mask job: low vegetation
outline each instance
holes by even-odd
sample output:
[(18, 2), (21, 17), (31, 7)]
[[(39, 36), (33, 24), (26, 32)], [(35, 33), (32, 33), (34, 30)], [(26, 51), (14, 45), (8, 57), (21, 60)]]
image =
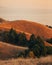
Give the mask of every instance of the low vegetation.
[(46, 25), (47, 27), (52, 29), (52, 26)]
[(46, 41), (51, 44), (52, 44), (52, 38), (48, 39)]
[(4, 60), (5, 61), (1, 60), (0, 61), (0, 65), (52, 65), (52, 56), (46, 56), (48, 57), (44, 57), (32, 59), (33, 58), (29, 59), (30, 58), (25, 59), (23, 58), (24, 59), (20, 58), (16, 59)]
[(11, 28), (10, 31), (0, 31), (0, 41), (6, 42), (12, 44), (25, 47), (28, 47), (29, 49), (24, 51), (24, 52), (19, 54), (18, 57), (25, 57), (23, 58), (30, 57), (34, 57), (32, 58), (37, 57), (38, 57), (38, 58), (42, 56), (50, 55), (51, 54), (52, 56), (52, 47), (46, 47), (44, 43), (44, 40), (39, 36), (35, 37), (35, 35), (33, 33), (28, 41), (27, 39), (26, 36), (24, 33), (16, 33), (16, 31), (15, 30)]

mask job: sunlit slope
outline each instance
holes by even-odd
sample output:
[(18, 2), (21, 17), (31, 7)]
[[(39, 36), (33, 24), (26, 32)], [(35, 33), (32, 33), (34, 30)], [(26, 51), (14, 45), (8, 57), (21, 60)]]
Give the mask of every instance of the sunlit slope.
[(52, 29), (49, 28), (41, 24), (35, 22), (23, 20), (15, 20), (17, 21), (12, 21), (2, 24), (0, 24), (0, 29), (7, 29), (14, 28), (18, 33), (18, 31), (21, 32), (19, 31), (26, 33), (28, 34), (26, 35), (33, 34), (36, 36), (38, 36), (38, 35), (44, 38), (44, 39), (51, 38), (52, 38)]
[(25, 47), (22, 47), (9, 44), (8, 43), (0, 42), (0, 59), (2, 59), (13, 58), (21, 51), (27, 50), (29, 48)]

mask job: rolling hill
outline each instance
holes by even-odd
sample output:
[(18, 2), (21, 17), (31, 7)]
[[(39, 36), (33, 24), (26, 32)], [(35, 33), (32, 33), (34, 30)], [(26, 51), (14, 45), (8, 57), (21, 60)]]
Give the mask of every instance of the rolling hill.
[[(17, 55), (21, 52), (25, 52), (23, 51), (28, 50), (28, 47), (26, 47), (16, 46), (8, 43), (2, 42), (0, 42), (0, 59), (4, 60), (4, 59), (17, 58)], [(51, 44), (45, 42), (45, 46), (52, 46)]]
[(15, 57), (18, 53), (23, 52), (23, 51), (29, 49), (26, 47), (22, 47), (9, 44), (8, 43), (0, 42), (0, 59), (4, 59), (15, 58)]
[[(17, 20), (15, 21), (11, 21), (4, 23), (0, 24), (0, 30), (7, 30), (7, 31), (11, 29), (11, 28), (15, 29), (17, 33), (22, 32), (23, 34), (23, 31), (26, 35), (27, 39), (29, 39), (32, 33), (33, 34), (36, 36), (38, 36), (39, 34), (39, 36), (44, 38), (45, 39), (52, 38), (52, 29), (49, 28), (44, 25), (34, 22), (30, 21), (22, 20)], [(16, 53), (18, 53), (18, 51), (22, 51), (28, 48), (16, 46), (2, 42), (0, 42), (0, 58), (5, 59), (3, 58), (15, 57)], [(52, 45), (46, 42), (45, 41), (45, 46), (52, 46)]]
[(7, 20), (0, 18), (0, 25), (2, 23), (6, 23), (7, 21)]
[(8, 30), (12, 28), (16, 30), (18, 32), (24, 32), (27, 36), (27, 37), (31, 35), (32, 34), (36, 35), (34, 36), (38, 36), (38, 35), (44, 38), (45, 39), (47, 39), (52, 38), (52, 29), (49, 28), (44, 25), (34, 22), (30, 21), (22, 20), (15, 20), (17, 21), (12, 21), (2, 24), (0, 24), (0, 29), (3, 29)]

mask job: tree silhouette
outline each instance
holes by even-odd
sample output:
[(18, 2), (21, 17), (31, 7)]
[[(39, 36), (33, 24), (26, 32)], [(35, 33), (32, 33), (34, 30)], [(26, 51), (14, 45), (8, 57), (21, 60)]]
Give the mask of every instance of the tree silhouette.
[(8, 42), (11, 43), (15, 43), (16, 41), (16, 39), (15, 39), (17, 35), (16, 31), (11, 28), (9, 32), (8, 33)]
[(32, 49), (36, 42), (36, 38), (35, 38), (34, 34), (32, 34), (29, 41), (28, 46), (31, 50)]
[(52, 38), (48, 39), (46, 41), (51, 44), (52, 44)]
[(37, 36), (37, 44), (39, 45), (40, 49), (40, 54), (44, 56), (46, 55), (46, 48), (44, 42), (44, 40), (39, 36)]
[(26, 35), (24, 33), (20, 33), (18, 39), (20, 40), (18, 41), (19, 45), (23, 46), (27, 46), (27, 42)]

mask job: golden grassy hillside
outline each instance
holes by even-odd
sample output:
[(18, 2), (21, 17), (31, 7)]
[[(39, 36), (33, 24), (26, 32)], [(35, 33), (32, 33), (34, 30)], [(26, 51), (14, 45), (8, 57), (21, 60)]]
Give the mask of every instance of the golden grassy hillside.
[[(12, 45), (8, 43), (0, 42), (0, 59), (8, 59), (13, 58), (17, 58), (17, 56), (15, 55), (19, 54), (19, 53), (24, 51), (28, 49), (28, 47), (24, 47)], [(52, 46), (52, 45), (46, 42), (45, 41), (45, 46)]]
[(35, 36), (39, 35), (40, 36), (44, 38), (44, 39), (51, 38), (52, 38), (52, 29), (49, 28), (44, 25), (34, 22), (23, 20), (15, 20), (17, 21), (12, 21), (2, 24), (0, 24), (0, 29), (7, 29), (5, 30), (12, 28), (13, 28), (18, 32), (23, 32), (27, 34), (28, 35), (35, 34)]
[[(11, 28), (15, 29), (18, 33), (20, 32), (24, 32), (26, 35), (27, 39), (29, 39), (32, 33), (33, 34), (36, 36), (38, 36), (38, 35), (44, 38), (45, 39), (52, 38), (52, 29), (49, 28), (44, 25), (34, 22), (30, 21), (22, 20), (15, 20), (17, 21), (12, 21), (0, 24), (0, 30), (10, 30)], [(46, 42), (45, 41), (45, 45), (48, 46), (52, 46), (52, 45)]]
[(22, 47), (9, 44), (8, 43), (0, 42), (0, 59), (2, 59), (13, 58), (21, 51), (27, 50), (29, 48), (25, 47)]
[(29, 59), (31, 58), (25, 59), (22, 58), (16, 59), (4, 60), (0, 60), (0, 65), (52, 65), (52, 56), (46, 56), (48, 57), (44, 57), (32, 59), (33, 58)]

